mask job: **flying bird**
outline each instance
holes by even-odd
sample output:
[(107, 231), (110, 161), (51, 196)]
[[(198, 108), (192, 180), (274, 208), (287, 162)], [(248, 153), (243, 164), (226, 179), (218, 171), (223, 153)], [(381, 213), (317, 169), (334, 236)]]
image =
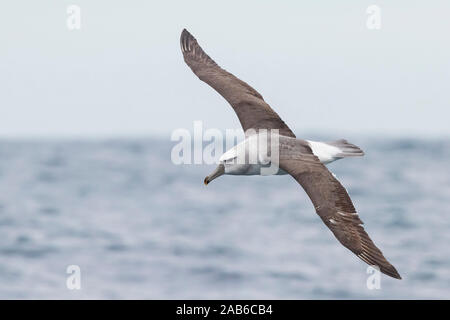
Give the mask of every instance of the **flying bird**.
[(234, 110), (246, 134), (245, 140), (224, 153), (220, 158), (218, 167), (204, 179), (204, 183), (208, 184), (213, 180), (224, 174), (239, 175), (255, 175), (261, 173), (261, 169), (271, 164), (276, 159), (259, 155), (255, 164), (235, 160), (241, 156), (246, 159), (255, 144), (250, 142), (259, 138), (261, 130), (276, 130), (278, 142), (277, 175), (289, 174), (301, 185), (311, 200), (318, 215), (342, 245), (347, 248), (369, 265), (378, 267), (383, 273), (394, 278), (402, 279), (395, 267), (389, 263), (367, 234), (350, 198), (346, 190), (330, 171), (324, 165), (346, 157), (363, 156), (364, 152), (359, 147), (342, 139), (329, 142), (323, 142), (298, 139), (292, 131), (256, 90), (245, 82), (223, 69), (205, 53), (196, 40), (185, 28), (181, 34), (180, 42), (184, 60), (198, 78), (208, 84), (227, 100)]

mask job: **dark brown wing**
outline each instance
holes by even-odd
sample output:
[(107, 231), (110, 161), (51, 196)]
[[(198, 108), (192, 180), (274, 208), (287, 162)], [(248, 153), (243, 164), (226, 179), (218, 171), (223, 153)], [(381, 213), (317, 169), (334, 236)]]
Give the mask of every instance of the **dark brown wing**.
[(394, 278), (402, 279), (394, 266), (389, 263), (367, 234), (348, 194), (345, 189), (340, 183), (327, 169), (323, 164), (318, 161), (304, 161), (296, 159), (280, 159), (280, 168), (286, 171), (297, 180), (304, 189), (310, 198), (318, 215), (341, 243), (349, 249), (365, 262), (370, 265), (379, 267), (380, 271)]
[(185, 29), (181, 33), (180, 43), (185, 62), (200, 79), (205, 82), (213, 88), (229, 102), (235, 111), (244, 130), (253, 129), (279, 129), (279, 133), (286, 136), (295, 137), (295, 135), (278, 115), (277, 113), (273, 111), (258, 92), (246, 83), (218, 66), (202, 49), (198, 44), (195, 38)]

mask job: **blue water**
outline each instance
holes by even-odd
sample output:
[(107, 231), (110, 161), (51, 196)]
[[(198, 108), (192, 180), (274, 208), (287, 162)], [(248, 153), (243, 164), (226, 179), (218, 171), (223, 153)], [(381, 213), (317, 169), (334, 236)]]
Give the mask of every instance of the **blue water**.
[[(369, 290), (366, 285), (366, 265), (339, 243), (316, 215), (310, 202), (299, 185), (289, 176), (267, 177), (222, 177), (205, 187), (202, 179), (212, 170), (212, 166), (190, 165), (174, 166), (170, 159), (171, 141), (153, 139), (89, 141), (0, 141), (0, 298), (52, 299), (106, 298), (253, 299), (313, 299), (450, 298), (450, 140), (388, 140), (368, 138), (354, 141), (366, 151), (366, 157), (341, 160), (329, 166), (347, 188), (371, 237), (402, 275), (401, 281), (382, 276), (380, 290)], [(70, 290), (66, 287), (67, 265), (78, 265), (81, 270), (81, 290)]]

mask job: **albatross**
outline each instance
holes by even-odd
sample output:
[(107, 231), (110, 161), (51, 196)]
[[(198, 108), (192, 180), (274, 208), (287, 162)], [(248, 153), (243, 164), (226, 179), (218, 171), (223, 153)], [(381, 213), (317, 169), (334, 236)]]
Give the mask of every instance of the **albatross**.
[(315, 211), (341, 244), (347, 248), (368, 265), (378, 267), (380, 271), (389, 276), (398, 279), (402, 279), (393, 265), (389, 263), (380, 250), (373, 242), (364, 229), (363, 224), (346, 190), (325, 165), (342, 158), (365, 155), (359, 147), (343, 139), (329, 142), (323, 142), (298, 139), (292, 131), (256, 90), (246, 83), (220, 67), (214, 60), (210, 58), (200, 46), (197, 41), (187, 30), (183, 29), (180, 39), (181, 48), (184, 60), (196, 76), (217, 91), (232, 107), (237, 115), (245, 134), (245, 140), (224, 153), (219, 159), (218, 167), (203, 180), (206, 185), (223, 174), (238, 175), (252, 175), (259, 174), (263, 166), (275, 160), (271, 158), (260, 159), (253, 163), (244, 163), (235, 160), (244, 153), (248, 156), (250, 147), (241, 146), (253, 140), (264, 130), (276, 130), (278, 143), (277, 171), (276, 175), (289, 174), (301, 185), (314, 205)]

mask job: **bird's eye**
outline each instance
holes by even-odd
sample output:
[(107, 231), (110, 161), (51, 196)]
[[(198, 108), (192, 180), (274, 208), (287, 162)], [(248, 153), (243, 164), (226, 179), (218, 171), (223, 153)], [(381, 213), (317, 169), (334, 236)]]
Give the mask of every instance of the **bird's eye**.
[(236, 157), (233, 158), (227, 159), (225, 161), (226, 165), (227, 164), (233, 163), (235, 161)]

